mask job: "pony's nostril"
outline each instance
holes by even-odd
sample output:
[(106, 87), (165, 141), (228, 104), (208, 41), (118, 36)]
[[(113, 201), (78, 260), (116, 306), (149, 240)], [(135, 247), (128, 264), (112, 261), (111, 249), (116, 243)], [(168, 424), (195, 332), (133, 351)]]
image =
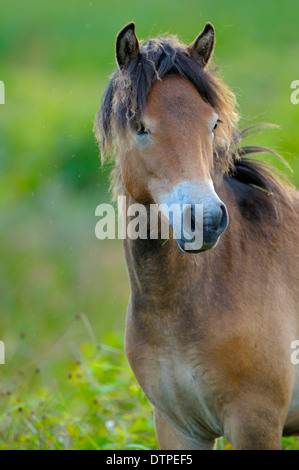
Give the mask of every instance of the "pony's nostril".
[(224, 231), (227, 227), (228, 223), (228, 215), (226, 207), (223, 203), (220, 207), (221, 211), (221, 216), (220, 221), (217, 232), (219, 233), (219, 235), (224, 232)]

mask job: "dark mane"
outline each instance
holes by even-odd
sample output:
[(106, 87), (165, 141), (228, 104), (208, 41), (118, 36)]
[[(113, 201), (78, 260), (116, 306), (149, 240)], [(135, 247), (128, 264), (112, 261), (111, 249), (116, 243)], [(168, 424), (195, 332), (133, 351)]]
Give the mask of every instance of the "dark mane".
[[(277, 179), (266, 164), (247, 157), (255, 153), (276, 153), (261, 147), (240, 147), (242, 136), (247, 133), (247, 129), (241, 132), (236, 127), (238, 116), (235, 110), (235, 98), (233, 94), (216, 75), (215, 70), (206, 70), (200, 60), (191, 55), (187, 46), (179, 42), (177, 38), (173, 36), (165, 38), (149, 39), (142, 44), (138, 56), (124, 67), (117, 69), (113, 74), (103, 96), (102, 105), (96, 119), (95, 128), (96, 136), (101, 145), (102, 157), (106, 154), (110, 155), (117, 154), (117, 150), (125, 145), (129, 147), (132, 142), (132, 132), (138, 125), (144, 110), (148, 93), (152, 85), (157, 81), (170, 74), (177, 74), (191, 82), (204, 100), (213, 106), (222, 122), (215, 136), (214, 147), (214, 158), (216, 172), (224, 175), (228, 175), (228, 179), (232, 179), (266, 192), (277, 197), (273, 198), (273, 203), (278, 199), (288, 200), (288, 190), (284, 183)], [(116, 159), (112, 176), (112, 186), (116, 197), (121, 189), (121, 172), (119, 163)]]
[[(274, 168), (265, 162), (247, 157), (246, 150), (238, 149), (241, 154), (241, 158), (235, 161), (230, 175), (224, 176), (225, 180), (233, 190), (237, 199), (238, 203), (243, 212), (244, 206), (244, 201), (246, 201), (246, 213), (250, 213), (250, 218), (264, 218), (265, 216), (279, 218), (282, 214), (283, 206), (280, 204), (286, 205), (292, 208), (292, 200), (291, 195), (293, 187), (284, 176)], [(250, 147), (248, 154), (257, 153), (266, 153), (267, 149), (260, 147)]]
[(254, 159), (250, 156), (260, 154), (272, 154), (283, 162), (287, 168), (290, 168), (287, 162), (278, 154), (272, 150), (261, 146), (239, 146), (244, 135), (249, 135), (259, 129), (274, 127), (264, 123), (250, 126), (238, 132), (239, 136), (239, 145), (237, 148), (237, 158), (234, 159), (234, 163), (227, 178), (228, 182), (237, 181), (258, 190), (266, 192), (270, 196), (274, 205), (279, 201), (283, 201), (288, 204), (290, 201), (290, 193), (294, 188), (288, 180), (285, 175), (264, 161)]

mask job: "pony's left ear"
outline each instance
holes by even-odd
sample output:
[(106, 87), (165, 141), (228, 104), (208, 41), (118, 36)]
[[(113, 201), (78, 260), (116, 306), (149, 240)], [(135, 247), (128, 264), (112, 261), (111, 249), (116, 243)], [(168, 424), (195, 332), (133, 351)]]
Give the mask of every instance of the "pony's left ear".
[(133, 21), (125, 26), (123, 28), (118, 34), (116, 40), (116, 56), (117, 62), (120, 68), (126, 65), (130, 62), (135, 58), (136, 58), (139, 53), (140, 48), (139, 47), (139, 42), (137, 37), (135, 33), (135, 25)]
[(208, 64), (213, 54), (215, 42), (215, 31), (213, 25), (210, 23), (206, 23), (204, 30), (200, 33), (196, 39), (188, 47), (189, 52), (193, 55), (199, 56), (202, 60), (204, 68)]

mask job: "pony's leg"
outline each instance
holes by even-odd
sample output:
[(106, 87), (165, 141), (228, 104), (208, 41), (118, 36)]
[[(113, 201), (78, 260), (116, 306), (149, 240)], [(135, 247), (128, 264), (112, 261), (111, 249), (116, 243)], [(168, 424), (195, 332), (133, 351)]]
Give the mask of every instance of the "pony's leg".
[(227, 428), (229, 437), (228, 438), (235, 450), (281, 450), (282, 428), (278, 415), (266, 409), (258, 412), (253, 411), (249, 414), (243, 412), (245, 411), (240, 409), (237, 415), (233, 413), (231, 418), (229, 427)]
[(159, 445), (162, 450), (212, 450), (215, 448), (216, 440), (197, 439), (186, 439), (178, 435), (175, 431), (164, 418), (162, 414), (158, 410), (154, 409), (154, 418), (156, 434)]

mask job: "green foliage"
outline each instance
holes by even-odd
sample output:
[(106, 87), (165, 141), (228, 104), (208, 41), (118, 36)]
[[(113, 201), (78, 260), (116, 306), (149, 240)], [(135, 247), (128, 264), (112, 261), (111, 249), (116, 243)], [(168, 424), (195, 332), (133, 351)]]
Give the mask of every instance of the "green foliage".
[(50, 388), (42, 385), (43, 369), (36, 369), (28, 382), (20, 372), (8, 386), (1, 391), (2, 409), (0, 420), (0, 449), (97, 449), (149, 449), (156, 448), (151, 407), (135, 380), (131, 371), (124, 357), (121, 340), (109, 334), (110, 347), (105, 344), (82, 343), (75, 353), (77, 359), (67, 362), (68, 373)]

